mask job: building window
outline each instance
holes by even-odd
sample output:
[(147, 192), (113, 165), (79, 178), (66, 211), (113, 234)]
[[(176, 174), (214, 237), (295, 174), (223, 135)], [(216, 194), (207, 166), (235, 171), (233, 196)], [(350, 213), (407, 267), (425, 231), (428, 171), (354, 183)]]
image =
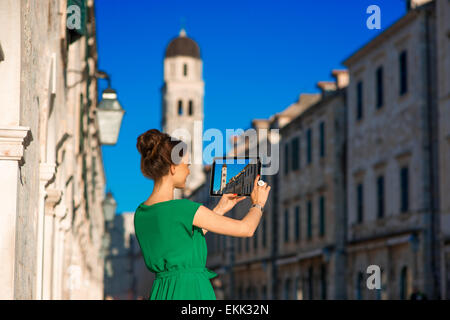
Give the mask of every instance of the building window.
[(408, 267), (406, 266), (405, 266), (401, 269), (400, 280), (400, 299), (405, 300), (409, 298), (410, 292), (410, 287), (411, 285), (409, 277)]
[(265, 249), (266, 245), (266, 220), (265, 216), (261, 219), (263, 219), (262, 232), (263, 233), (262, 238), (263, 246)]
[(188, 109), (189, 115), (192, 115), (193, 113), (193, 101), (191, 100), (189, 100), (189, 104)]
[(384, 102), (383, 99), (383, 88), (383, 67), (381, 66), (377, 68), (376, 73), (376, 105), (377, 109), (381, 108), (382, 107)]
[(305, 271), (305, 276), (303, 276), (302, 281), (302, 299), (300, 300), (304, 300), (308, 299), (308, 277)]
[(288, 209), (285, 209), (284, 218), (284, 234), (285, 232), (284, 238), (285, 242), (288, 242), (289, 238), (289, 220), (288, 222), (289, 217), (289, 213)]
[(297, 276), (296, 278), (295, 299), (298, 300), (303, 300), (303, 285), (302, 280), (300, 276)]
[(216, 238), (215, 236), (211, 236), (211, 248), (213, 253), (215, 253), (217, 251), (216, 248)]
[(262, 298), (263, 300), (267, 300), (267, 287), (268, 286), (264, 285), (262, 287)]
[(291, 145), (292, 143), (292, 170), (298, 170), (299, 168), (299, 141), (298, 137), (296, 137), (292, 140)]
[(404, 95), (408, 91), (408, 87), (407, 78), (408, 77), (407, 70), (407, 53), (406, 51), (402, 51), (399, 56), (399, 81), (400, 95)]
[(184, 64), (183, 69), (184, 76), (187, 76), (187, 64)]
[(322, 300), (326, 300), (327, 298), (327, 279), (326, 268), (326, 264), (322, 264), (321, 267), (321, 298)]
[(382, 300), (386, 300), (388, 299), (387, 284), (387, 273), (384, 269), (383, 267), (380, 268), (381, 276), (381, 289), (377, 290), (376, 290), (378, 294), (377, 295), (377, 299)]
[(79, 151), (81, 154), (84, 150), (84, 136), (85, 138), (84, 129), (84, 119), (85, 109), (84, 98), (82, 94), (80, 96), (80, 119), (79, 125), (80, 123), (79, 132)]
[(325, 123), (326, 122), (322, 121), (319, 126), (320, 138), (320, 156), (322, 159), (325, 155)]
[(307, 203), (307, 235), (308, 239), (311, 239), (312, 235), (312, 202), (310, 199)]
[(307, 278), (308, 284), (308, 299), (311, 300), (313, 299), (313, 268), (311, 265), (308, 269), (308, 280)]
[(361, 183), (360, 182), (357, 186), (357, 191), (356, 189), (357, 197), (357, 206), (356, 204), (357, 212), (357, 221), (358, 223), (362, 223), (363, 219), (363, 208), (364, 210), (363, 203), (363, 184)]
[(384, 215), (385, 203), (384, 198), (385, 200), (384, 193), (384, 175), (383, 177), (382, 175), (377, 178), (377, 214), (378, 218), (382, 218)]
[(302, 155), (301, 146), (301, 139), (302, 138), (298, 137), (298, 166), (300, 170), (301, 166), (301, 160), (302, 162), (301, 158), (302, 159), (301, 153)]
[(363, 85), (362, 81), (358, 81), (356, 91), (357, 95), (357, 102), (356, 119), (358, 120), (362, 119), (363, 115)]
[(238, 296), (241, 301), (244, 297), (243, 296), (243, 288), (240, 286), (238, 289)]
[(299, 206), (296, 206), (295, 209), (295, 239), (298, 240), (300, 239), (300, 210)]
[(92, 158), (92, 197), (94, 202), (95, 202), (96, 196), (96, 176), (98, 175), (97, 172), (96, 165), (97, 167), (97, 159), (94, 155)]
[(357, 276), (356, 283), (355, 298), (358, 300), (362, 300), (363, 298), (364, 280), (364, 276), (362, 272), (360, 271)]
[(297, 295), (298, 289), (298, 276), (295, 276), (293, 279), (293, 284), (292, 299), (294, 300), (298, 300), (298, 293)]
[(324, 196), (320, 196), (319, 201), (319, 211), (320, 213), (319, 218), (320, 224), (319, 223), (320, 230), (319, 228), (320, 236), (324, 236), (325, 232), (325, 198)]
[(285, 300), (289, 300), (290, 299), (291, 287), (291, 278), (290, 280), (289, 278), (285, 280), (284, 297)]
[(310, 127), (307, 131), (307, 162), (309, 165), (312, 161), (312, 130)]
[(178, 115), (182, 115), (183, 113), (182, 100), (178, 100)]
[(88, 196), (88, 188), (87, 169), (87, 164), (86, 157), (87, 156), (83, 155), (82, 160), (82, 170), (83, 184), (84, 196), (85, 202), (84, 200), (85, 206), (85, 212), (87, 217), (89, 218), (90, 210), (89, 211), (89, 206), (90, 202)]
[(284, 155), (285, 159), (284, 166), (284, 171), (285, 175), (287, 175), (289, 170), (289, 145), (287, 142), (285, 145), (285, 150)]
[(409, 209), (409, 171), (408, 167), (402, 167), (400, 171), (401, 189), (400, 193), (401, 197), (400, 202), (401, 200), (401, 212), (407, 212)]

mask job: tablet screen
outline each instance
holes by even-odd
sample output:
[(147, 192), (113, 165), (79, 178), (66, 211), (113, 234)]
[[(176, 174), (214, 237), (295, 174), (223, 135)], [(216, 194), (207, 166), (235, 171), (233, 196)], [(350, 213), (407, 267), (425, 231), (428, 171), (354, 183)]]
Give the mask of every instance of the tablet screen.
[(215, 158), (213, 162), (211, 180), (210, 194), (213, 196), (220, 196), (226, 193), (235, 193), (241, 196), (250, 196), (256, 175), (260, 174), (261, 164), (258, 157), (223, 157), (221, 158)]

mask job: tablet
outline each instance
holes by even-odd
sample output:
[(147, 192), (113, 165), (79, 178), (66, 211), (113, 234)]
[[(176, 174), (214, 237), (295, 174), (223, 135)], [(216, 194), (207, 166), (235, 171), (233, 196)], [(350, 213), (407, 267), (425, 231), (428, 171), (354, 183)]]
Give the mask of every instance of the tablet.
[(250, 196), (253, 189), (253, 185), (255, 178), (261, 171), (261, 162), (259, 157), (217, 157), (213, 160), (210, 184), (210, 196), (221, 196), (225, 193), (235, 193), (239, 196)]

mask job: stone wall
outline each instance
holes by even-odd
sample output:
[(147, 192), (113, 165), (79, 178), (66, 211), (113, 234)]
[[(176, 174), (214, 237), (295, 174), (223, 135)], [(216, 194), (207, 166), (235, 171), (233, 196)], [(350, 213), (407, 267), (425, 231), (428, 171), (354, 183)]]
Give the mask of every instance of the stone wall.
[(1, 41), (3, 59), (0, 63), (0, 114), (0, 133), (2, 144), (0, 152), (0, 168), (2, 177), (9, 177), (4, 181), (6, 188), (1, 188), (2, 210), (8, 213), (2, 216), (2, 236), (0, 246), (4, 259), (0, 297), (7, 299), (101, 299), (103, 295), (103, 261), (100, 251), (104, 229), (102, 205), (105, 182), (97, 125), (93, 110), (97, 104), (95, 22), (93, 0), (86, 1), (87, 32), (76, 41), (70, 41), (69, 32), (66, 26), (66, 1), (49, 0), (45, 1), (7, 0), (0, 3)]

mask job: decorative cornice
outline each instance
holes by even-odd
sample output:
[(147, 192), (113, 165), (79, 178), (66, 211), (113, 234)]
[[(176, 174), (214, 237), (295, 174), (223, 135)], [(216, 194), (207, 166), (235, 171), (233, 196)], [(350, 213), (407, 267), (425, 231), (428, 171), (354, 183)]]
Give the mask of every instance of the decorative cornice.
[(45, 163), (40, 163), (39, 170), (39, 176), (41, 181), (46, 183), (46, 184), (52, 179), (55, 174), (56, 170), (55, 171), (56, 166), (55, 164)]
[(298, 261), (306, 259), (309, 259), (318, 256), (323, 255), (323, 248), (318, 248), (316, 249), (315, 249), (305, 252), (298, 253), (296, 257)]
[(24, 144), (24, 140), (30, 130), (30, 127), (14, 126), (0, 126), (0, 160), (12, 160), (19, 161), (23, 158)]
[(54, 213), (54, 207), (60, 202), (62, 194), (62, 191), (60, 190), (49, 188), (51, 189), (46, 189), (46, 195), (45, 202), (45, 206), (53, 210), (46, 210), (46, 213), (53, 215)]
[(360, 238), (353, 238), (347, 242), (347, 251), (349, 252), (356, 251), (361, 249), (361, 247), (368, 246), (378, 247), (391, 245), (399, 242), (400, 241), (406, 241), (406, 236), (411, 236), (412, 234), (422, 232), (424, 228), (418, 227), (412, 227), (407, 229), (395, 232), (387, 233)]

